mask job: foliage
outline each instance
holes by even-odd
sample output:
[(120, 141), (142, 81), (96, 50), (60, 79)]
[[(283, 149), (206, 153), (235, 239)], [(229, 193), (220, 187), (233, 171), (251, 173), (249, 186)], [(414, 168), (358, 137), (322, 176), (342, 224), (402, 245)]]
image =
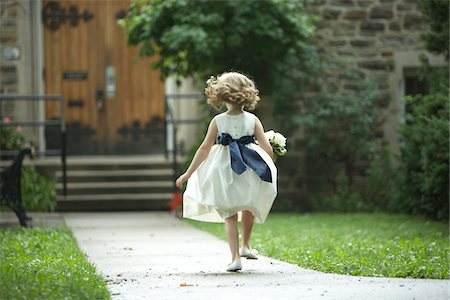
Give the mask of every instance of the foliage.
[(449, 92), (449, 75), (450, 69), (446, 66), (441, 67), (431, 66), (427, 57), (423, 54), (419, 55), (419, 59), (421, 63), (419, 72), (421, 81), (426, 81), (429, 87), (429, 94), (445, 94)]
[(88, 299), (111, 299), (106, 287), (106, 283), (92, 264), (88, 262), (87, 258), (78, 247), (76, 241), (67, 227), (47, 228), (26, 229), (20, 228), (0, 230), (0, 299)]
[[(308, 68), (312, 66), (315, 49), (307, 40), (313, 35), (313, 28), (310, 17), (305, 13), (302, 1), (236, 1), (232, 0), (214, 1), (163, 0), (135, 0), (130, 6), (130, 11), (127, 17), (120, 21), (120, 25), (126, 29), (127, 43), (132, 46), (139, 45), (141, 56), (150, 56), (158, 54), (157, 62), (152, 66), (160, 69), (163, 77), (174, 75), (178, 77), (198, 76), (202, 81), (211, 75), (216, 75), (228, 70), (235, 70), (243, 72), (255, 80), (262, 94), (272, 94), (275, 101), (277, 113), (292, 116), (292, 99), (298, 92), (299, 81), (308, 77)], [(288, 128), (290, 117), (281, 119)]]
[[(401, 138), (401, 149), (400, 166), (398, 170), (398, 185), (399, 193), (396, 199), (397, 204), (406, 212), (410, 213), (423, 214), (430, 217), (447, 221), (449, 217), (449, 118), (449, 69), (445, 67), (441, 68), (431, 67), (424, 54), (420, 58), (422, 63), (420, 75), (430, 86), (430, 95), (419, 95), (405, 98), (405, 117), (406, 121), (399, 130)], [(430, 24), (430, 31), (423, 35), (427, 50), (439, 54), (443, 54), (448, 61), (449, 55), (449, 1), (430, 0), (421, 2), (421, 9), (425, 19)]]
[(386, 148), (382, 148), (379, 152), (375, 154), (374, 158), (371, 163), (364, 176), (363, 188), (361, 192), (362, 199), (364, 199), (364, 203), (367, 211), (380, 211), (389, 212), (406, 213), (407, 211), (401, 204), (401, 198), (398, 189), (398, 177), (399, 179), (398, 168), (393, 164), (394, 154)]
[[(306, 167), (308, 190), (314, 199), (311, 204), (313, 208), (322, 210), (335, 208), (339, 211), (360, 210), (366, 210), (360, 199), (358, 179), (365, 172), (364, 163), (371, 161), (379, 150), (375, 134), (377, 130), (379, 114), (378, 102), (382, 99), (370, 81), (364, 80), (358, 72), (343, 68), (337, 63), (334, 67), (329, 69), (330, 74), (325, 73), (325, 78), (340, 78), (351, 83), (351, 89), (343, 91), (337, 91), (331, 80), (317, 83), (324, 89), (320, 92), (303, 97), (301, 114), (295, 120), (304, 127), (306, 139), (304, 145), (307, 152), (307, 163)], [(344, 199), (348, 203), (343, 203), (337, 199)]]
[(14, 127), (8, 126), (4, 126), (6, 127), (0, 127), (0, 149), (3, 150), (20, 150), (25, 142), (25, 136), (19, 131)]
[(422, 37), (425, 42), (427, 50), (431, 52), (439, 54), (443, 54), (448, 62), (449, 56), (449, 1), (435, 0), (428, 0), (426, 1), (421, 1), (420, 7), (424, 18), (429, 24), (430, 30), (425, 34)]
[(55, 184), (56, 184), (54, 179), (47, 179), (46, 177), (39, 174), (34, 166), (29, 167), (25, 165), (22, 170), (21, 187), (24, 206), (27, 211), (54, 211), (56, 207), (56, 197)]
[(400, 131), (402, 139), (401, 156), (401, 165), (400, 170), (402, 175), (400, 185), (405, 208), (411, 213), (420, 213), (435, 218), (448, 220), (449, 214), (449, 138), (449, 111), (448, 95), (442, 94), (433, 94), (425, 96), (410, 97), (406, 99), (407, 106), (406, 121)]
[[(430, 221), (417, 217), (402, 215), (370, 214), (306, 214), (308, 215), (274, 213), (270, 215), (266, 222), (261, 225), (255, 225), (252, 234), (252, 246), (262, 254), (307, 268), (325, 272), (360, 276), (418, 278), (428, 278), (445, 279), (449, 277), (449, 248), (448, 228), (445, 224)], [(190, 224), (214, 234), (225, 240), (226, 236), (222, 224), (207, 223), (188, 220)]]

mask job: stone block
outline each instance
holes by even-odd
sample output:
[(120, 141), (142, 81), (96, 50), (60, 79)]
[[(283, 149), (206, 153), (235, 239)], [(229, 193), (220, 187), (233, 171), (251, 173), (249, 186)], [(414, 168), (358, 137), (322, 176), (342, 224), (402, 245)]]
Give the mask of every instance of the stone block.
[(4, 29), (0, 30), (0, 44), (4, 45), (7, 44), (12, 44), (17, 42), (17, 32), (13, 30), (2, 30)]
[(391, 57), (392, 57), (394, 56), (394, 52), (391, 50), (385, 50), (381, 52), (381, 55), (386, 58)]
[(360, 24), (360, 28), (361, 30), (370, 31), (384, 31), (385, 29), (385, 23), (375, 22), (365, 21), (367, 22), (363, 22)]
[(372, 9), (370, 13), (370, 18), (373, 19), (392, 19), (394, 15), (392, 7), (388, 6), (379, 6), (372, 8)]
[(310, 0), (309, 2), (308, 0), (308, 5), (314, 6), (318, 6), (326, 4), (327, 0)]
[(385, 47), (396, 47), (403, 46), (404, 44), (404, 35), (400, 34), (392, 34), (388, 35), (382, 35), (384, 36), (380, 37), (380, 41), (383, 45)]
[(331, 5), (338, 6), (345, 6), (350, 7), (355, 5), (355, 4), (354, 0), (332, 0), (328, 3)]
[(337, 24), (333, 27), (338, 27), (343, 29), (346, 30), (355, 30), (356, 28), (356, 22), (350, 21), (345, 21), (347, 22), (342, 21)]
[(399, 21), (393, 21), (389, 23), (389, 30), (394, 31), (400, 31), (401, 29), (401, 25)]
[(419, 30), (424, 29), (426, 28), (425, 24), (423, 24), (420, 14), (407, 14), (404, 19), (403, 24), (404, 29), (411, 30)]
[(364, 38), (374, 38), (376, 36), (377, 32), (377, 31), (360, 30), (359, 35), (359, 37)]
[(347, 41), (342, 39), (338, 39), (340, 40), (332, 40), (328, 41), (329, 46), (336, 47), (341, 47), (347, 45)]
[(402, 11), (409, 11), (413, 10), (414, 6), (415, 5), (409, 4), (401, 3), (396, 5), (397, 11), (401, 12)]
[(2, 74), (6, 74), (15, 73), (17, 72), (17, 67), (14, 65), (1, 65), (0, 67), (0, 71)]
[(422, 39), (420, 35), (418, 34), (408, 34), (410, 35), (405, 35), (404, 42), (405, 40), (404, 44), (412, 46), (415, 49), (422, 49), (423, 47), (422, 43)]
[(333, 31), (329, 29), (320, 29), (322, 30), (318, 30), (316, 34), (318, 36), (316, 37), (327, 39), (333, 35)]
[(333, 36), (337, 37), (342, 36), (348, 37), (349, 36), (355, 36), (356, 34), (356, 26), (355, 22), (341, 22), (334, 24), (334, 26), (331, 26), (333, 32)]
[(2, 18), (0, 24), (0, 30), (9, 30), (13, 29), (14, 30), (17, 26), (17, 21), (16, 19), (8, 18)]
[(384, 70), (389, 71), (393, 70), (394, 64), (393, 66), (393, 62), (388, 61), (376, 60), (365, 60), (367, 61), (362, 61), (357, 63), (357, 65), (361, 68), (371, 70)]
[(337, 38), (344, 37), (354, 37), (356, 36), (356, 32), (355, 30), (347, 31), (349, 30), (344, 30), (336, 29), (333, 34), (333, 36)]
[(372, 48), (366, 49), (368, 48), (359, 48), (358, 55), (361, 57), (376, 57), (378, 54), (378, 52)]
[(375, 43), (375, 41), (373, 40), (366, 40), (360, 39), (350, 40), (350, 44), (355, 47), (369, 47), (374, 45)]
[(13, 18), (17, 17), (17, 7), (9, 7), (11, 8), (7, 9), (7, 17)]
[(17, 72), (17, 67), (14, 65), (2, 65), (0, 68), (1, 80), (0, 82), (2, 86), (11, 85), (16, 85), (18, 81)]
[(338, 18), (341, 13), (341, 11), (339, 10), (326, 8), (325, 10), (324, 8), (323, 15), (324, 19), (330, 20), (334, 20), (338, 19)]
[[(18, 92), (17, 89), (17, 85), (7, 85), (9, 86), (3, 85), (5, 86), (1, 86), (0, 90), (0, 94), (15, 94)], [(13, 103), (11, 103), (7, 101), (5, 101), (5, 105), (8, 105), (6, 104), (10, 103), (13, 111), (14, 108)], [(13, 115), (13, 113), (5, 113), (5, 115)]]
[(340, 50), (338, 52), (337, 50), (337, 54), (340, 56), (347, 57), (353, 57), (357, 54), (353, 51), (347, 50)]
[(359, 0), (358, 3), (359, 6), (362, 7), (366, 7), (370, 6), (373, 2), (374, 1), (368, 0)]
[(367, 17), (367, 12), (364, 10), (351, 10), (344, 13), (343, 18), (347, 20), (365, 20)]

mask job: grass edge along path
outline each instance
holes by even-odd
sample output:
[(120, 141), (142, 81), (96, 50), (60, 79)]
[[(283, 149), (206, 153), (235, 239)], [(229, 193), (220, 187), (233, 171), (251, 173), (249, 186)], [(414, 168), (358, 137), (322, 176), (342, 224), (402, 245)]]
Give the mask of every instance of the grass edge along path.
[[(264, 224), (255, 224), (252, 234), (251, 243), (252, 247), (258, 250), (261, 254), (306, 268), (324, 272), (360, 276), (414, 278), (444, 279), (449, 278), (449, 232), (447, 224), (429, 220), (419, 217), (378, 213), (370, 214), (361, 213), (349, 214), (316, 213), (310, 214), (279, 213), (271, 213)], [(223, 223), (206, 223), (185, 219), (187, 223), (213, 234), (226, 241)]]
[(105, 281), (97, 271), (94, 265), (89, 262), (86, 256), (79, 247), (72, 233), (68, 227), (62, 226), (55, 228), (35, 228), (31, 229), (17, 228), (0, 229), (0, 299), (82, 299), (111, 299)]

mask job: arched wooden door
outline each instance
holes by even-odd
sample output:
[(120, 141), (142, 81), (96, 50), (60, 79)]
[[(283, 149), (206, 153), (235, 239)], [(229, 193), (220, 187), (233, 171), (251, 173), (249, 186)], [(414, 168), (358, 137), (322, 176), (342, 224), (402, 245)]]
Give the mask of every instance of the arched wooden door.
[[(44, 30), (45, 68), (45, 94), (62, 94), (65, 98), (65, 114), (68, 131), (68, 154), (138, 154), (159, 152), (163, 150), (164, 86), (159, 77), (159, 72), (150, 68), (151, 59), (140, 59), (137, 48), (127, 48), (123, 30), (116, 23), (126, 13), (130, 0), (99, 1), (95, 0), (66, 0), (52, 1), (44, 0), (43, 5), (42, 18)], [(46, 132), (47, 148), (57, 148), (58, 141), (56, 129), (48, 128)], [(57, 104), (46, 103), (46, 118), (51, 119), (59, 116), (59, 108)]]

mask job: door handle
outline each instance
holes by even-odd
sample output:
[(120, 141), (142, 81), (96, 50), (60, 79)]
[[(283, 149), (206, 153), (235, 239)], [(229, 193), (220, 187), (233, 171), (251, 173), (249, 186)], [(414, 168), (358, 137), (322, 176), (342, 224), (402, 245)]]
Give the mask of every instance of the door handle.
[(106, 85), (106, 98), (109, 99), (114, 99), (116, 95), (116, 76), (115, 67), (113, 66), (108, 66), (105, 71)]
[(96, 102), (98, 110), (102, 111), (104, 107), (104, 94), (103, 89), (99, 88), (97, 88), (96, 93)]

